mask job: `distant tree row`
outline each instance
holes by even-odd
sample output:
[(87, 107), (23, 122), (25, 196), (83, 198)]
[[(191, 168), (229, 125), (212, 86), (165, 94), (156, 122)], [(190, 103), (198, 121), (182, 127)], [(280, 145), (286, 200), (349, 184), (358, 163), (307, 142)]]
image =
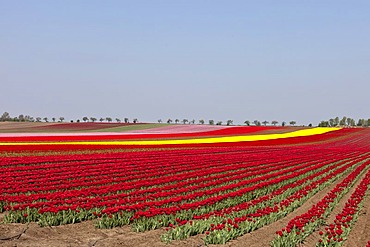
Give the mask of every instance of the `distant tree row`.
[[(262, 124), (265, 126), (267, 126), (270, 122), (266, 120), (262, 122), (258, 121), (260, 120), (254, 120), (251, 124), (251, 121), (247, 120), (243, 122), (245, 123), (244, 124), (248, 126), (249, 126), (253, 123), (256, 126), (262, 126)], [(275, 120), (271, 121), (271, 123), (274, 127), (275, 126), (280, 123), (279, 122)], [(292, 126), (294, 126), (296, 123), (296, 121), (291, 121), (288, 123)], [(287, 123), (284, 120), (282, 123), (281, 121), (281, 126), (286, 126)]]
[(345, 116), (340, 119), (339, 118), (339, 117), (332, 118), (326, 121), (326, 120), (320, 122), (318, 126), (321, 127), (347, 127), (352, 127), (356, 126), (361, 127), (369, 127), (370, 125), (370, 118), (366, 120), (367, 119), (359, 119), (356, 121), (355, 119), (348, 117)]
[[(11, 117), (9, 113), (8, 112), (4, 112), (1, 116), (0, 118), (0, 122), (8, 121), (17, 122), (42, 122), (42, 120), (45, 122), (49, 122), (49, 118), (47, 117), (37, 117), (35, 118), (28, 115), (24, 115), (22, 114), (17, 117)], [(98, 119), (94, 117), (86, 117), (86, 116), (82, 118), (82, 121), (87, 122), (94, 122), (98, 121)], [(114, 118), (117, 123), (125, 122), (123, 123), (130, 123), (130, 122), (129, 118), (123, 118), (123, 122), (122, 120), (118, 118)], [(99, 121), (102, 122), (109, 122), (109, 123), (113, 121), (113, 118), (109, 117), (104, 117), (106, 118), (100, 118)], [(57, 118), (53, 117), (51, 119), (52, 122), (64, 122), (65, 118), (61, 117)], [(138, 123), (138, 120), (139, 119), (135, 118), (131, 121), (134, 123)], [(76, 122), (80, 122), (79, 118), (78, 120), (77, 118)], [(75, 122), (72, 119), (71, 122)]]
[[(169, 124), (173, 123), (174, 122), (176, 124), (182, 123), (183, 124), (195, 124), (196, 120), (194, 120), (194, 119), (190, 121), (187, 119), (182, 119), (181, 121), (178, 119), (173, 120), (169, 118), (166, 122)], [(244, 124), (248, 126), (252, 125), (252, 124), (256, 126), (262, 126), (262, 123), (265, 127), (266, 126), (271, 122), (264, 120), (266, 121), (260, 122), (259, 120), (255, 120), (252, 122), (248, 120), (247, 120), (243, 122), (245, 123)], [(224, 123), (221, 121), (217, 121), (217, 122), (211, 119), (212, 120), (208, 120), (208, 124), (211, 125), (221, 125)], [(227, 120), (226, 123), (226, 125), (233, 125), (233, 120)], [(279, 122), (275, 120), (274, 120), (270, 123), (274, 126), (276, 126)], [(201, 119), (197, 122), (200, 124), (205, 124), (206, 122), (205, 120)], [(288, 123), (292, 126), (296, 125), (296, 121), (291, 121)], [(286, 126), (287, 123), (284, 120), (281, 124), (282, 126)], [(158, 123), (163, 123), (163, 121), (162, 119), (158, 119)], [(309, 125), (312, 126), (312, 124)]]
[(19, 122), (30, 122), (41, 121), (41, 117), (39, 117), (35, 118), (28, 115), (25, 115), (21, 114), (17, 117), (11, 117), (9, 113), (8, 112), (4, 112), (0, 117), (0, 122), (8, 121)]
[[(81, 119), (85, 122), (94, 122), (98, 121), (101, 122), (106, 122), (111, 123), (113, 120), (113, 118), (109, 117), (102, 118), (104, 117), (102, 117), (98, 119), (94, 117), (84, 117)], [(123, 120), (122, 120), (119, 118), (115, 118), (114, 120), (118, 123), (124, 122), (125, 123), (130, 123), (130, 122), (129, 118), (123, 118)], [(136, 118), (135, 118), (131, 121), (134, 123), (138, 123), (138, 119)], [(79, 120), (76, 121), (79, 122)]]
[[(168, 119), (166, 122), (169, 124), (173, 123), (173, 121), (176, 124), (180, 123), (185, 124), (195, 124), (196, 122), (196, 120), (194, 118), (193, 120), (183, 119), (180, 121), (179, 119), (175, 119), (174, 121), (172, 119)], [(218, 121), (216, 122), (213, 120), (208, 120), (208, 124), (211, 125), (222, 125), (223, 122), (222, 121)], [(233, 125), (233, 120), (227, 120), (226, 123), (226, 125)], [(202, 125), (206, 123), (206, 121), (202, 119), (201, 119), (197, 122)], [(158, 119), (158, 123), (162, 123), (163, 122), (162, 119)]]
[[(337, 117), (322, 121), (317, 125), (320, 127), (352, 127), (356, 126), (361, 127), (370, 127), (370, 119), (360, 119), (356, 120), (352, 118), (344, 116), (340, 119)], [(49, 117), (37, 117), (35, 118), (31, 116), (22, 114), (17, 117), (11, 117), (8, 112), (4, 112), (0, 117), (0, 122), (8, 121), (19, 122), (42, 122), (42, 120), (45, 122), (49, 122)], [(100, 118), (83, 116), (82, 121), (85, 122), (106, 122), (110, 123), (114, 120), (110, 117), (102, 117)], [(257, 126), (266, 126), (270, 124), (270, 122), (266, 120), (262, 121), (257, 120), (251, 121), (247, 120), (243, 123), (248, 126), (252, 125)], [(189, 120), (185, 118), (181, 120), (177, 119), (173, 120), (169, 118), (166, 122), (169, 124), (173, 123), (178, 124), (180, 123), (185, 124), (195, 124), (197, 120)], [(119, 117), (114, 119), (117, 123), (125, 122), (123, 123), (130, 123), (130, 119), (126, 117), (121, 120)], [(221, 125), (224, 123), (221, 121), (216, 121), (211, 119), (207, 121), (209, 125)], [(65, 118), (63, 117), (57, 117), (59, 118), (52, 117), (51, 120), (53, 122), (64, 122)], [(226, 125), (233, 125), (233, 120), (230, 119), (225, 122)], [(276, 126), (280, 123), (275, 120), (271, 121), (271, 125)], [(199, 124), (206, 124), (206, 122), (203, 118), (198, 121)], [(296, 121), (290, 121), (289, 124), (291, 126), (296, 126)], [(282, 121), (280, 126), (286, 126), (288, 122)], [(132, 123), (138, 123), (138, 118), (132, 119)], [(162, 119), (158, 119), (158, 123), (163, 123)], [(81, 122), (77, 118), (76, 122)], [(307, 125), (312, 127), (312, 124)], [(74, 122), (72, 119), (71, 122)]]
[[(49, 122), (49, 117), (37, 117), (35, 118), (28, 115), (24, 116), (25, 115), (20, 115), (17, 117), (11, 117), (8, 112), (4, 112), (0, 118), (0, 122), (3, 121), (26, 122), (42, 122), (42, 120), (45, 122)], [(100, 118), (83, 116), (82, 121), (85, 122), (106, 122), (110, 123), (113, 122), (113, 117), (102, 117)], [(197, 120), (189, 120), (185, 118), (181, 120), (177, 119), (173, 120), (169, 118), (166, 122), (169, 124), (173, 123), (178, 124), (180, 123), (185, 124), (195, 124)], [(243, 123), (249, 127), (252, 123), (256, 126), (262, 126), (262, 124), (265, 126), (269, 124), (269, 121), (265, 121), (261, 122), (257, 120), (252, 121), (247, 120)], [(114, 119), (117, 123), (125, 122), (123, 123), (130, 123), (130, 119), (126, 117), (121, 120), (119, 117)], [(224, 123), (221, 121), (216, 121), (211, 119), (207, 121), (209, 125), (221, 125)], [(64, 122), (65, 118), (63, 117), (56, 118), (52, 116), (51, 121), (54, 122)], [(226, 121), (226, 125), (233, 125), (233, 120), (230, 119)], [(272, 126), (276, 126), (279, 122), (275, 120), (271, 121)], [(199, 124), (206, 124), (206, 122), (203, 118), (198, 121)], [(132, 123), (138, 123), (138, 118), (132, 119)], [(296, 121), (290, 121), (289, 124), (293, 126), (296, 124)], [(280, 125), (285, 126), (287, 123), (283, 121)], [(158, 119), (158, 123), (163, 123), (162, 119)], [(77, 119), (76, 122), (81, 122), (80, 119)], [(75, 122), (72, 119), (71, 122)]]

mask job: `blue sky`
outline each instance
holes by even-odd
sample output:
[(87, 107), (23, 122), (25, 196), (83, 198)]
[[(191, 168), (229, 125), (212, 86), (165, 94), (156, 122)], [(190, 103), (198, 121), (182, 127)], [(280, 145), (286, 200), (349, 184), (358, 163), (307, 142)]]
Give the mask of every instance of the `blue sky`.
[(64, 116), (67, 120), (87, 117), (137, 118), (141, 121), (153, 121), (180, 118), (225, 121), (232, 118), (235, 123), (242, 123), (246, 120), (288, 121), (295, 120), (300, 124), (317, 123), (321, 120), (337, 117), (369, 118), (370, 66), (370, 1), (216, 1), (169, 0), (165, 1), (99, 1), (85, 0), (45, 1), (40, 0), (28, 1), (0, 0), (0, 83), (1, 87), (0, 112), (8, 111), (13, 116), (24, 114), (49, 118)]

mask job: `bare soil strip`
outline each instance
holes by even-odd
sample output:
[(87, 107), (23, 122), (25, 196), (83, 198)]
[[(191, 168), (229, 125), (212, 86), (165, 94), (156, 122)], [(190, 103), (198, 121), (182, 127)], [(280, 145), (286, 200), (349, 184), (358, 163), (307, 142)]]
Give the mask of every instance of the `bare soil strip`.
[(214, 246), (222, 247), (226, 246), (239, 247), (246, 247), (244, 246), (253, 247), (266, 247), (270, 246), (270, 242), (276, 237), (276, 231), (280, 230), (286, 226), (290, 220), (303, 213), (309, 210), (312, 206), (318, 202), (329, 192), (337, 185), (335, 184), (342, 182), (349, 173), (350, 172), (346, 172), (343, 176), (334, 183), (324, 189), (320, 191), (310, 198), (300, 207), (293, 212), (289, 214), (285, 217), (269, 225), (265, 226), (250, 233), (244, 235), (235, 240), (231, 241), (225, 245), (209, 245)]
[(351, 232), (350, 233), (347, 240), (344, 242), (343, 247), (362, 247), (366, 246), (367, 242), (370, 241), (370, 192), (368, 188), (368, 192), (366, 197), (364, 200), (363, 208), (360, 211), (360, 213), (357, 221), (354, 225)]
[[(160, 229), (141, 233), (137, 233), (132, 231), (129, 226), (111, 229), (96, 229), (93, 221), (89, 221), (76, 224), (58, 226), (54, 227), (39, 227), (36, 223), (24, 224), (0, 224), (0, 240), (0, 246), (9, 247), (17, 246), (20, 247), (72, 246), (95, 246), (100, 247), (131, 246), (178, 247), (180, 246), (201, 247), (205, 246), (202, 240), (203, 235), (198, 235), (182, 241), (172, 241), (169, 245), (160, 241), (160, 236), (164, 233), (164, 229)], [(347, 176), (343, 176), (336, 183), (332, 184), (312, 197), (299, 208), (284, 218), (276, 222), (245, 235), (224, 245), (216, 245), (219, 246), (233, 246), (238, 247), (245, 246), (254, 247), (269, 246), (271, 242), (276, 235), (275, 232), (282, 229), (292, 219), (308, 210), (312, 205), (316, 203)], [(346, 247), (363, 246), (370, 238), (370, 205), (369, 195), (366, 200), (359, 220), (354, 227), (345, 245)], [(4, 213), (0, 215), (0, 223), (3, 219)]]
[(326, 220), (326, 225), (323, 226), (308, 237), (305, 241), (303, 245), (305, 247), (315, 247), (320, 238), (319, 232), (321, 231), (325, 231), (325, 227), (329, 225), (330, 223), (334, 222), (336, 215), (342, 212), (343, 208), (344, 208), (346, 203), (356, 189), (357, 186), (361, 183), (362, 179), (366, 176), (367, 170), (365, 170), (365, 171), (352, 187), (347, 194), (345, 194), (336, 206), (332, 212), (331, 212)]
[(106, 247), (123, 246), (155, 246), (162, 247), (185, 246), (192, 246), (197, 247), (204, 246), (200, 235), (184, 241), (175, 241), (170, 244), (166, 244), (160, 241), (160, 236), (164, 233), (164, 229), (160, 229), (141, 233), (137, 233), (132, 231), (129, 226), (111, 229), (96, 229), (92, 221), (75, 224), (52, 227), (39, 227), (36, 223), (24, 224), (0, 224), (0, 240), (0, 246), (9, 247), (17, 246), (18, 247), (30, 247), (69, 246), (73, 247), (86, 246)]

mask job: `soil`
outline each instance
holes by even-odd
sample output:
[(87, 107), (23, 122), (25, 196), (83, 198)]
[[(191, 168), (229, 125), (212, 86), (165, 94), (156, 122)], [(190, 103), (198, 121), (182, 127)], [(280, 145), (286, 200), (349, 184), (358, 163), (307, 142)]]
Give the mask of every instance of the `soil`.
[(270, 246), (270, 242), (276, 237), (276, 231), (280, 230), (286, 226), (290, 220), (303, 213), (309, 210), (313, 205), (317, 203), (330, 191), (335, 187), (337, 183), (343, 181), (347, 174), (346, 174), (341, 178), (334, 183), (324, 189), (320, 191), (310, 198), (300, 207), (285, 217), (273, 223), (256, 230), (250, 233), (244, 235), (235, 240), (231, 241), (223, 246), (241, 247), (245, 246), (252, 247)]
[(82, 223), (52, 227), (39, 227), (36, 223), (24, 224), (4, 224), (0, 225), (0, 240), (0, 246), (9, 247), (26, 247), (68, 246), (70, 247), (85, 246), (89, 247), (94, 246), (98, 247), (131, 246), (169, 246), (202, 246), (202, 241), (200, 236), (183, 241), (175, 241), (171, 244), (166, 244), (160, 241), (160, 236), (164, 233), (163, 229), (156, 230), (143, 233), (138, 233), (131, 231), (130, 227), (127, 226), (113, 229), (97, 229), (92, 221)]
[(348, 237), (348, 239), (344, 242), (343, 247), (362, 247), (366, 246), (367, 242), (370, 241), (370, 190), (368, 190), (368, 193), (366, 198), (365, 198), (363, 207), (360, 211), (359, 217), (357, 221), (354, 225), (351, 232)]
[[(161, 243), (160, 236), (164, 233), (164, 229), (161, 229), (140, 233), (133, 232), (129, 226), (122, 227), (111, 229), (96, 229), (93, 221), (89, 221), (76, 224), (51, 227), (40, 227), (36, 223), (24, 224), (0, 224), (0, 246), (9, 247), (28, 247), (67, 246), (72, 247), (83, 246), (90, 247), (94, 246), (99, 247), (127, 247), (131, 246), (178, 247), (182, 246), (197, 247), (201, 247), (205, 246), (202, 239), (204, 235), (195, 236), (183, 241), (173, 241), (169, 244)], [(276, 235), (275, 232), (283, 228), (293, 218), (308, 210), (312, 205), (316, 203), (337, 184), (333, 184), (312, 197), (299, 208), (285, 218), (229, 242), (225, 245), (217, 245), (222, 247), (225, 246), (240, 247), (244, 246), (255, 247), (268, 246), (272, 240)], [(365, 246), (370, 237), (370, 196), (367, 196), (358, 220), (344, 245), (346, 247)], [(315, 242), (316, 237), (314, 236), (307, 239), (305, 246), (315, 246), (310, 243)], [(334, 213), (340, 209), (341, 205), (345, 203), (342, 199)], [(5, 214), (0, 214), (0, 221), (1, 223)], [(343, 178), (337, 181), (343, 181)], [(347, 198), (347, 194), (343, 199)]]
[[(326, 225), (323, 226), (308, 237), (305, 242), (303, 246), (306, 247), (315, 247), (320, 238), (319, 232), (321, 231), (325, 231), (325, 227), (330, 224), (334, 222), (336, 215), (337, 215), (342, 212), (343, 208), (344, 208), (346, 203), (356, 189), (359, 184), (360, 184), (362, 180), (366, 175), (367, 172), (364, 172), (361, 176), (351, 188), (348, 193), (345, 194), (330, 214), (326, 220)], [(359, 245), (361, 246), (365, 246), (366, 244), (364, 245)], [(352, 246), (356, 246), (354, 245), (349, 245)]]

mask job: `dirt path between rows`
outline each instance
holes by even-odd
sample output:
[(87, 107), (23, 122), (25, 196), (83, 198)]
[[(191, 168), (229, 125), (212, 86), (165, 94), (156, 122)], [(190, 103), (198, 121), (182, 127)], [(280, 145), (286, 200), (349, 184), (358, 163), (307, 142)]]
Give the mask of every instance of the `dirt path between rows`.
[[(164, 229), (155, 230), (142, 233), (132, 232), (129, 226), (111, 229), (99, 229), (95, 228), (93, 221), (89, 221), (76, 224), (67, 225), (52, 227), (39, 227), (36, 223), (24, 224), (0, 224), (0, 247), (47, 247), (51, 246), (56, 247), (62, 246), (77, 247), (83, 246), (90, 247), (94, 246), (99, 247), (121, 247), (138, 246), (144, 247), (148, 246), (169, 247), (185, 246), (194, 247), (199, 247), (204, 246), (201, 236), (193, 237), (185, 241), (174, 241), (167, 245), (160, 240), (160, 236), (164, 233)], [(4, 214), (0, 214), (0, 219), (3, 219)]]
[[(300, 207), (285, 217), (273, 223), (256, 230), (250, 233), (244, 235), (235, 240), (231, 241), (224, 245), (216, 245), (222, 247), (226, 246), (239, 247), (246, 247), (244, 246), (253, 247), (266, 247), (270, 246), (270, 242), (274, 239), (276, 235), (276, 231), (280, 230), (286, 226), (290, 220), (303, 213), (309, 210), (312, 206), (318, 202), (331, 190), (335, 187), (337, 183), (341, 183), (349, 173), (346, 173), (345, 175), (334, 183), (324, 189), (320, 191), (310, 198)], [(215, 244), (210, 246), (216, 246)]]
[[(82, 246), (90, 247), (94, 246), (99, 247), (131, 246), (178, 247), (182, 246), (191, 247), (203, 247), (204, 244), (202, 239), (203, 235), (195, 236), (183, 241), (172, 241), (169, 245), (160, 241), (160, 237), (164, 232), (164, 228), (143, 233), (132, 232), (129, 226), (119, 227), (112, 229), (96, 229), (93, 221), (89, 221), (76, 224), (67, 225), (52, 227), (39, 227), (36, 223), (24, 224), (0, 224), (0, 246), (9, 247), (26, 247), (69, 246), (73, 247)], [(327, 193), (335, 187), (336, 183), (341, 182), (345, 176), (337, 181), (339, 182), (332, 184), (312, 197), (299, 208), (284, 218), (278, 221), (243, 236), (224, 245), (216, 245), (221, 247), (224, 246), (245, 247), (243, 246), (255, 247), (268, 246), (275, 236), (275, 232), (286, 226), (290, 220), (308, 210), (312, 205), (316, 203)], [(353, 244), (345, 246), (358, 246), (352, 243), (365, 243), (369, 238), (370, 228), (368, 218), (360, 217), (359, 221), (350, 236), (354, 239), (346, 241)], [(367, 202), (364, 208), (366, 214), (370, 217), (369, 196)], [(4, 214), (0, 214), (0, 222), (3, 220)], [(356, 238), (361, 238), (361, 242)], [(361, 227), (365, 225), (364, 229)]]
[[(321, 227), (307, 238), (303, 246), (304, 247), (315, 247), (320, 238), (319, 232), (321, 231), (325, 231), (325, 227), (329, 224), (333, 223), (337, 214), (341, 213), (346, 203), (356, 189), (359, 184), (361, 183), (362, 179), (366, 176), (367, 170), (365, 170), (365, 171), (348, 192), (348, 193), (344, 195), (336, 206), (330, 214), (326, 220), (326, 225), (325, 225)], [(355, 245), (350, 245), (353, 246)], [(360, 245), (363, 246), (365, 245)]]
[(344, 242), (343, 247), (365, 247), (368, 241), (370, 241), (370, 192), (368, 188), (368, 192), (366, 197), (364, 201), (363, 207), (360, 211), (359, 217), (357, 221), (354, 225), (351, 232), (350, 233), (347, 240)]

